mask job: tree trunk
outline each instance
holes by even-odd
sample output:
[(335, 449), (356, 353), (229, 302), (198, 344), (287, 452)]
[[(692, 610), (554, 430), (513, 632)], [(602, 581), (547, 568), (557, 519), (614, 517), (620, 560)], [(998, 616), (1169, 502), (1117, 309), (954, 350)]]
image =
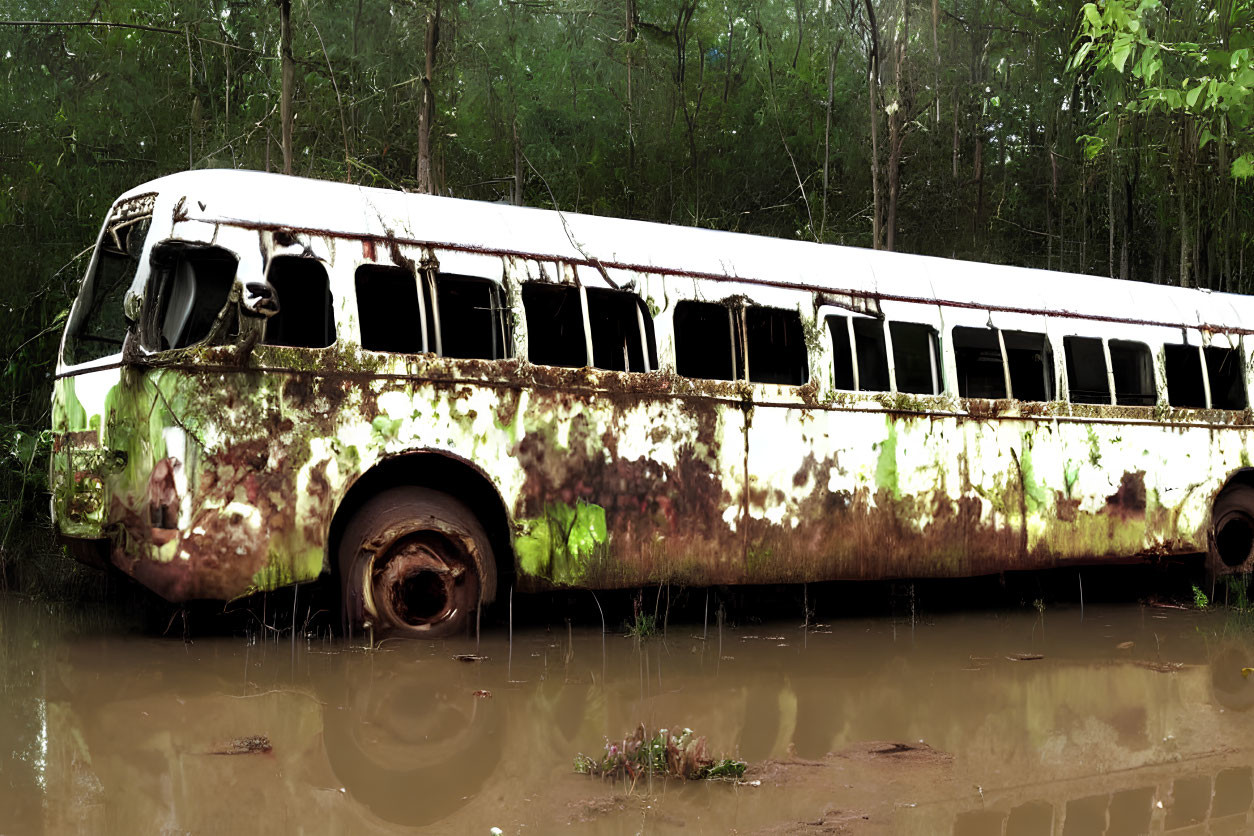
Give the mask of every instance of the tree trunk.
[(825, 120), (823, 170), (823, 183), (821, 217), (819, 237), (823, 238), (825, 233), (829, 187), (830, 145), (830, 140), (832, 121), (832, 110), (834, 98), (834, 73), (837, 54), (837, 47), (833, 46), (829, 51), (828, 70), (828, 83), (827, 98), (825, 104)]
[(879, 184), (878, 145), (878, 108), (877, 103), (879, 64), (878, 31), (872, 0), (864, 0), (867, 13), (871, 39), (870, 51), (868, 58), (868, 96), (871, 142), (870, 168), (873, 203), (872, 234), (872, 249), (881, 249), (881, 220), (882, 214)]
[(1179, 286), (1190, 287), (1192, 245), (1190, 239), (1190, 221), (1188, 215), (1188, 198), (1187, 191), (1181, 182), (1178, 197), (1178, 224), (1180, 233)]
[[(633, 77), (633, 47), (636, 37), (635, 21), (636, 13), (634, 0), (626, 0), (625, 23), (625, 40), (628, 45), (626, 75), (626, 106), (628, 125), (628, 162), (626, 183), (627, 195), (627, 217), (635, 217), (635, 152), (636, 148), (634, 128)], [(730, 35), (728, 61), (730, 65)], [(726, 100), (726, 88), (723, 99)]]
[(905, 119), (910, 106), (904, 77), (906, 44), (908, 40), (908, 4), (904, 4), (901, 22), (897, 27), (893, 45), (893, 64), (895, 94), (888, 118), (889, 140), (887, 167), (888, 189), (888, 200), (886, 218), (886, 250), (894, 252), (900, 190), (901, 156), (905, 133)]
[(517, 206), (523, 206), (523, 160), (518, 130), (517, 114), (515, 110), (515, 117), (512, 124), (512, 130), (514, 157), (514, 184), (513, 203)]
[(439, 38), (439, 27), (440, 5), (437, 0), (433, 12), (428, 15), (426, 23), (424, 75), (422, 79), (422, 101), (419, 115), (417, 176), (419, 193), (434, 194), (438, 191), (433, 176), (431, 161), (431, 135), (435, 112), (435, 106), (433, 84), (434, 60)]
[(291, 43), (291, 0), (279, 0), (280, 12), (281, 97), (280, 102), (281, 142), (283, 161), (283, 174), (292, 175), (293, 139), (293, 129), (294, 115), (292, 111), (292, 101), (295, 69)]

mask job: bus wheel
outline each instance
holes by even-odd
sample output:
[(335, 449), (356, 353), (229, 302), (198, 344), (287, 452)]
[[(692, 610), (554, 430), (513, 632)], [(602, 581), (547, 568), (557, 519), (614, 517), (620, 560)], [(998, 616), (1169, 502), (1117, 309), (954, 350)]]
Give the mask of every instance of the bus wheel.
[(408, 486), (389, 489), (372, 498), (354, 515), (345, 530), (338, 554), (346, 626), (351, 630), (373, 629), (373, 634), (430, 638), (453, 636), (466, 630), (485, 593), (490, 595), (496, 584), (492, 549), (483, 527), (467, 507), (449, 495), (425, 488)]
[(1254, 550), (1254, 487), (1246, 485), (1235, 485), (1223, 492), (1215, 502), (1212, 515), (1212, 534), (1215, 551), (1219, 559), (1225, 567), (1236, 568), (1246, 563)]

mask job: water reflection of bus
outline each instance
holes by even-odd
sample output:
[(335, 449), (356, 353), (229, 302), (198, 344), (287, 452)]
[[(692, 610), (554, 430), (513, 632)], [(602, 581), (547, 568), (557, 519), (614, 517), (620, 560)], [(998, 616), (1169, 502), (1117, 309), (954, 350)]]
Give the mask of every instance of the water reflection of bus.
[[(456, 661), (442, 643), (391, 642), (376, 653), (318, 644), (206, 639), (193, 644), (104, 636), (46, 641), (0, 660), (36, 673), (7, 691), (9, 706), (29, 712), (37, 747), (24, 762), (0, 757), (8, 778), (0, 802), (18, 786), (28, 819), (0, 818), (13, 831), (145, 832), (157, 821), (178, 831), (250, 830), (256, 821), (276, 822), (291, 830), (395, 832), (395, 826), (436, 826), (441, 832), (550, 831), (568, 820), (571, 802), (622, 795), (627, 787), (574, 774), (571, 761), (644, 722), (651, 728), (680, 723), (707, 737), (712, 750), (746, 759), (762, 787), (669, 784), (637, 787), (635, 799), (700, 832), (749, 832), (814, 819), (828, 803), (865, 811), (887, 798), (895, 833), (1139, 833), (1206, 821), (1218, 827), (1251, 814), (1249, 697), (1254, 679), (1237, 695), (1225, 680), (1228, 664), (1251, 664), (1248, 645), (1208, 649), (1183, 616), (1174, 625), (1099, 610), (1083, 631), (1054, 617), (1047, 658), (1024, 664), (999, 655), (1007, 634), (1025, 641), (1032, 617), (964, 624), (949, 620), (898, 642), (881, 626), (859, 624), (812, 637), (803, 651), (789, 629), (788, 649), (764, 632), (728, 631), (720, 659), (713, 643), (686, 636), (638, 644), (589, 632), (517, 631), (513, 642), (485, 636), (479, 664)], [(953, 760), (910, 767), (842, 755), (868, 741), (920, 741)], [(642, 811), (612, 807), (611, 832), (640, 826)], [(1104, 624), (1137, 642), (1130, 652), (1101, 640)], [(1156, 635), (1174, 665), (1166, 672), (1141, 665), (1157, 653)], [(239, 753), (231, 741), (263, 736), (270, 750)], [(778, 767), (810, 781), (769, 780)], [(1111, 830), (1080, 827), (1109, 815)]]
[(1254, 535), (1254, 469), (1250, 468), (1249, 350), (1254, 303), (1237, 296), (428, 197), (252, 173), (203, 171), (172, 175), (126, 193), (110, 210), (65, 333), (54, 396), (53, 508), (58, 527), (84, 561), (111, 562), (171, 600), (223, 599), (334, 575), (350, 626), (428, 635), (456, 632), (505, 586), (610, 588), (667, 582), (698, 585), (977, 574), (1208, 551), (1215, 571), (1248, 570)]

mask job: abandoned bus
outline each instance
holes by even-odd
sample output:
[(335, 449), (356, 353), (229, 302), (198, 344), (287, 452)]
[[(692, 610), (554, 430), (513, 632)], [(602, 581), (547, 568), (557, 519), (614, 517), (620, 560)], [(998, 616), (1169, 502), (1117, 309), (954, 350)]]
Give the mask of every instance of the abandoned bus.
[(1254, 473), (1248, 396), (1254, 300), (1233, 295), (473, 202), (241, 171), (195, 171), (166, 176), (123, 195), (110, 209), (64, 335), (53, 400), (52, 508), (58, 529), (80, 560), (111, 563), (170, 600), (227, 599), (330, 575), (337, 579), (348, 625), (428, 637), (456, 632), (503, 588), (610, 588), (669, 582), (696, 585), (958, 576), (1204, 552), (1214, 572), (1247, 571), (1254, 537)]

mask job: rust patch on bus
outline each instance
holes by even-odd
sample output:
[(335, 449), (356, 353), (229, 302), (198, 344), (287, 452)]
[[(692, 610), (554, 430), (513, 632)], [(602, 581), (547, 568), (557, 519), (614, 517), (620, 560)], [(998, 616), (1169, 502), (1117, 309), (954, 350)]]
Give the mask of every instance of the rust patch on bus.
[(1146, 510), (1147, 499), (1144, 481), (1145, 471), (1140, 471), (1122, 474), (1119, 488), (1115, 493), (1107, 498), (1106, 512), (1123, 519), (1138, 518), (1144, 518)]

